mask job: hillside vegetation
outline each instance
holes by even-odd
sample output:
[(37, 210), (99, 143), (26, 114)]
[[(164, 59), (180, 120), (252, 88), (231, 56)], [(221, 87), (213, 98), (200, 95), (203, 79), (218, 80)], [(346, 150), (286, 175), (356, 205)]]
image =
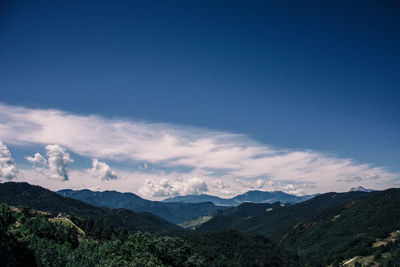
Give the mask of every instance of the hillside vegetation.
[(298, 257), (277, 246), (261, 236), (248, 236), (234, 231), (203, 235), (175, 237), (158, 237), (147, 233), (137, 232), (129, 234), (125, 229), (116, 229), (99, 221), (94, 221), (93, 219), (67, 215), (61, 219), (54, 219), (52, 214), (32, 210), (24, 207), (11, 209), (7, 204), (0, 203), (0, 266), (143, 266), (298, 266)]
[(268, 212), (264, 209), (264, 204), (258, 204), (254, 203), (247, 207), (252, 210), (261, 211), (258, 213), (256, 212), (248, 216), (243, 216), (237, 212), (237, 208), (243, 207), (247, 203), (242, 204), (241, 206), (226, 210), (197, 228), (197, 231), (202, 232), (206, 232), (227, 229), (235, 229), (244, 232), (262, 234), (267, 236), (271, 234), (279, 228), (283, 226), (289, 226), (297, 222), (300, 222), (316, 216), (327, 208), (336, 206), (358, 198), (367, 197), (374, 193), (358, 192), (348, 192), (346, 193), (329, 193), (320, 195), (300, 203), (293, 205), (287, 205), (283, 207), (279, 205), (271, 206), (272, 210)]
[(118, 209), (114, 210), (96, 207), (81, 201), (64, 197), (44, 188), (23, 183), (0, 183), (0, 201), (7, 202), (0, 205), (0, 266), (343, 266), (400, 266), (400, 189), (371, 192), (326, 193), (294, 205), (275, 203), (243, 203), (239, 206), (217, 211), (182, 224), (186, 228), (195, 230), (187, 231), (150, 213), (137, 213), (127, 209)]
[(9, 182), (0, 184), (0, 202), (4, 202), (13, 206), (21, 206), (30, 207), (37, 210), (50, 212), (55, 214), (62, 213), (86, 217), (90, 217), (94, 219), (101, 220), (105, 223), (111, 225), (116, 228), (125, 228), (131, 231), (141, 231), (160, 234), (165, 234), (174, 231), (179, 231), (181, 228), (158, 217), (149, 213), (137, 213), (127, 209), (117, 209), (113, 210), (106, 208), (100, 208), (75, 199), (64, 197), (47, 189), (38, 186), (34, 186), (27, 183), (20, 183)]
[(122, 230), (118, 231), (105, 225), (100, 221), (92, 221), (75, 217), (70, 219), (77, 220), (77, 224), (81, 224), (84, 231), (80, 232), (77, 228), (67, 223), (58, 223), (49, 219), (48, 215), (35, 212), (27, 208), (22, 208), (21, 212), (14, 211), (7, 205), (3, 203), (0, 207), (0, 266), (200, 266), (204, 265), (204, 259), (190, 248), (182, 239), (170, 237), (156, 237), (149, 234), (138, 232), (128, 235)]
[(400, 230), (400, 189), (390, 189), (381, 192), (377, 192), (368, 198), (356, 199), (339, 206), (328, 209), (315, 218), (275, 232), (271, 237), (282, 246), (296, 252), (301, 256), (323, 264), (333, 263), (331, 262), (339, 263), (346, 259), (350, 259), (356, 256), (366, 256), (373, 255), (376, 262), (390, 262), (390, 258), (394, 258), (399, 257), (396, 264), (400, 264), (399, 249), (400, 239), (397, 231)]

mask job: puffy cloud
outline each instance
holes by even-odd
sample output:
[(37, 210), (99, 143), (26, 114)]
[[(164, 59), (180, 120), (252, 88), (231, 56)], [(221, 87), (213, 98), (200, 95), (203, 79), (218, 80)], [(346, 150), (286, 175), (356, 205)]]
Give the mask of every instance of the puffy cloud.
[(150, 179), (146, 179), (144, 184), (140, 190), (140, 193), (146, 196), (155, 197), (168, 197), (180, 195), (198, 195), (208, 191), (207, 184), (200, 178), (195, 177), (193, 178), (183, 179), (179, 179), (172, 182), (165, 178), (161, 179), (158, 183)]
[(168, 179), (164, 178), (160, 180), (158, 184), (152, 180), (150, 179), (146, 179), (144, 184), (142, 188), (139, 191), (140, 193), (146, 195), (144, 196), (162, 197), (175, 196), (179, 194), (178, 188), (175, 187), (170, 184)]
[(47, 176), (53, 179), (58, 180), (66, 181), (69, 179), (68, 174), (68, 165), (74, 161), (70, 156), (68, 152), (62, 147), (58, 145), (46, 145), (46, 153), (47, 159), (39, 153), (35, 153), (34, 157), (29, 156), (25, 158), (31, 163), (33, 167), (44, 172)]
[(0, 141), (0, 181), (3, 180), (12, 180), (16, 178), (18, 172), (14, 161), (9, 150), (5, 144), (4, 145), (2, 141)]
[[(31, 109), (0, 104), (0, 139), (12, 144), (21, 145), (56, 143), (81, 156), (139, 164), (145, 162), (153, 169), (168, 169), (177, 172), (179, 177), (202, 177), (206, 182), (221, 178), (228, 185), (236, 189), (230, 181), (237, 179), (253, 183), (246, 188), (261, 186), (254, 183), (257, 177), (262, 177), (266, 181), (276, 181), (276, 187), (270, 187), (267, 182), (262, 188), (268, 190), (285, 187), (278, 183), (290, 179), (302, 184), (314, 184), (313, 188), (305, 186), (306, 193), (347, 190), (350, 182), (356, 186), (360, 179), (355, 177), (363, 178), (363, 186), (378, 189), (392, 187), (399, 175), (381, 167), (368, 164), (362, 164), (355, 160), (347, 158), (341, 158), (311, 150), (295, 150), (277, 149), (255, 141), (244, 135), (163, 123), (151, 123), (119, 119), (108, 119), (93, 115), (89, 116), (77, 115), (57, 110)], [(155, 188), (159, 187), (161, 178), (152, 178)], [(143, 167), (143, 173), (153, 171)], [(369, 176), (378, 179), (364, 179)], [(173, 190), (166, 191), (174, 194)], [(39, 158), (32, 158), (39, 162)], [(174, 181), (173, 177), (168, 181)], [(168, 185), (163, 186), (168, 189)]]
[(73, 162), (73, 161), (70, 157), (69, 153), (66, 152), (64, 148), (63, 148), (58, 145), (50, 145), (46, 146), (46, 148), (47, 152), (46, 152), (48, 159), (48, 164), (51, 175), (52, 178), (57, 179), (68, 180), (68, 164)]
[[(242, 188), (249, 190), (259, 190), (263, 189), (264, 185), (266, 184), (264, 179), (247, 179), (249, 180), (239, 178), (235, 178), (234, 181), (234, 182)], [(271, 185), (272, 185), (270, 181), (269, 183)]]
[(226, 189), (231, 187), (230, 186), (225, 184), (221, 179), (216, 179), (218, 180), (214, 181), (215, 182), (211, 184), (212, 187), (220, 190), (222, 189)]
[(285, 186), (285, 191), (292, 191), (296, 190), (296, 188), (293, 184), (289, 184)]
[(34, 157), (29, 156), (25, 158), (32, 164), (32, 166), (35, 168), (46, 168), (48, 164), (46, 159), (39, 153), (36, 153), (34, 156)]
[(208, 183), (210, 191), (209, 189), (211, 195), (217, 195), (223, 197), (229, 197), (238, 194), (244, 190), (248, 189), (244, 187), (234, 188), (233, 186), (228, 183), (231, 181), (224, 181), (221, 179), (214, 179)]
[(208, 191), (208, 189), (207, 185), (202, 179), (195, 177), (180, 182), (183, 184), (183, 190), (181, 194), (184, 195), (198, 195)]
[(118, 176), (114, 170), (112, 170), (110, 166), (104, 162), (101, 162), (97, 160), (99, 159), (93, 159), (92, 162), (92, 167), (93, 168), (89, 169), (89, 172), (92, 176), (97, 177), (104, 181), (116, 179), (118, 178)]

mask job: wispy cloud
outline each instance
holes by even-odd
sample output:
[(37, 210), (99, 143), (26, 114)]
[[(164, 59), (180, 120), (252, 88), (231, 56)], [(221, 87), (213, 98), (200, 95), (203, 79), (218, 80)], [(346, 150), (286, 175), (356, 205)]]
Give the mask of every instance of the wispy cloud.
[[(391, 172), (382, 167), (359, 163), (353, 159), (341, 158), (311, 150), (298, 151), (272, 148), (243, 135), (164, 123), (152, 123), (122, 119), (111, 119), (93, 115), (77, 115), (57, 110), (33, 109), (4, 105), (0, 105), (0, 139), (14, 145), (46, 144), (57, 144), (81, 156), (106, 160), (147, 164), (160, 169), (171, 169), (178, 175), (174, 178), (161, 174), (143, 183), (142, 192), (157, 192), (177, 182), (184, 177), (198, 177), (207, 184), (209, 190), (219, 190), (214, 184), (217, 179), (225, 192), (241, 189), (239, 181), (252, 187), (266, 190), (281, 189), (296, 192), (347, 190), (350, 182), (357, 184), (361, 181), (353, 177), (363, 177), (362, 185), (374, 188), (385, 188), (391, 186), (399, 175)], [(40, 157), (35, 155), (31, 161), (39, 163), (43, 161)], [(148, 173), (148, 169), (144, 168), (142, 173), (145, 178)], [(172, 186), (171, 193), (182, 192)], [(379, 177), (371, 180), (367, 177)], [(161, 180), (168, 178), (168, 182)]]

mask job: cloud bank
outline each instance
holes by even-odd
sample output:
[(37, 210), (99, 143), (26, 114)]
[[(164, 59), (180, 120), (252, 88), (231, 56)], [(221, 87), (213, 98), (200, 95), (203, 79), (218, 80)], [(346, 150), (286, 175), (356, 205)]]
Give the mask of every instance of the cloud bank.
[[(341, 158), (311, 150), (296, 150), (276, 149), (256, 141), (244, 135), (163, 123), (152, 123), (122, 119), (113, 119), (92, 115), (77, 115), (57, 110), (31, 109), (0, 104), (0, 139), (17, 146), (57, 144), (58, 146), (47, 151), (47, 164), (43, 156), (36, 154), (28, 160), (35, 166), (47, 166), (52, 174), (63, 180), (68, 180), (67, 167), (72, 161), (65, 153), (61, 146), (81, 156), (136, 165), (141, 164), (147, 167), (137, 171), (134, 179), (141, 179), (143, 193), (155, 196), (168, 196), (190, 192), (201, 193), (207, 188), (213, 193), (223, 192), (227, 194), (251, 188), (263, 190), (285, 190), (294, 193), (308, 193), (332, 191), (347, 191), (352, 185), (362, 185), (369, 188), (382, 189), (392, 186), (399, 177), (398, 173), (393, 173), (382, 167), (359, 163), (353, 159)], [(116, 174), (103, 162), (97, 161), (92, 166), (92, 174), (104, 180), (114, 180)], [(180, 182), (181, 177), (197, 177), (205, 183), (205, 187), (199, 186), (184, 188), (183, 184), (191, 183), (191, 179)], [(165, 171), (149, 178), (149, 168), (156, 172)]]
[(47, 174), (51, 178), (57, 180), (68, 181), (69, 177), (68, 176), (68, 165), (74, 161), (70, 156), (65, 149), (58, 145), (46, 145), (46, 151), (47, 159), (43, 157), (40, 153), (36, 153), (33, 158), (29, 156), (25, 158), (31, 163), (33, 167)]
[(16, 178), (18, 172), (17, 171), (16, 165), (7, 146), (1, 141), (0, 142), (0, 181), (7, 180), (12, 180)]

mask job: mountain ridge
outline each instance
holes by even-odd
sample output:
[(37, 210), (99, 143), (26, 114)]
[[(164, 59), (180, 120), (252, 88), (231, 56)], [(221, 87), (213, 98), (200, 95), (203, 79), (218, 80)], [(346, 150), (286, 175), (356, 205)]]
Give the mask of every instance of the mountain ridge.
[[(219, 214), (197, 228), (196, 231), (203, 232), (217, 231), (223, 229), (233, 229), (248, 233), (254, 233), (266, 235), (268, 236), (279, 228), (286, 225), (290, 225), (296, 222), (306, 220), (317, 215), (325, 209), (339, 205), (354, 199), (363, 198), (375, 193), (376, 192), (349, 192), (339, 193), (332, 192), (328, 193), (322, 194), (311, 199), (292, 205), (288, 205), (284, 207), (279, 207), (248, 218), (244, 218), (229, 215), (229, 210), (225, 211), (225, 214)], [(254, 205), (260, 205), (258, 202)]]
[(356, 187), (351, 187), (349, 191), (350, 192), (358, 191), (363, 192), (371, 192), (376, 191), (376, 190), (364, 188), (363, 186), (358, 186)]
[[(386, 248), (387, 244), (377, 242), (377, 240), (381, 240), (388, 236), (391, 232), (400, 232), (400, 223), (398, 219), (400, 216), (400, 189), (396, 188), (392, 188), (386, 190), (373, 193), (368, 197), (355, 199), (337, 206), (326, 209), (317, 216), (281, 229), (274, 233), (270, 238), (286, 249), (299, 252), (300, 256), (313, 259), (317, 262), (327, 265), (334, 261), (338, 262), (358, 256), (363, 256), (374, 255), (373, 260), (380, 260), (382, 254), (391, 250), (390, 245)], [(392, 238), (392, 242), (396, 242), (399, 247), (399, 238)], [(321, 247), (325, 249), (321, 252)]]
[(98, 207), (76, 199), (65, 197), (41, 186), (34, 185), (24, 182), (6, 182), (0, 184), (0, 202), (4, 202), (12, 206), (21, 206), (30, 207), (37, 210), (46, 211), (56, 214), (61, 213), (66, 213), (74, 215), (91, 217), (94, 219), (102, 220), (112, 225), (117, 228), (124, 227), (129, 230), (156, 233), (165, 233), (171, 231), (181, 230), (180, 227), (165, 220), (157, 216), (147, 212), (140, 213), (125, 209), (111, 209), (103, 207)]
[(298, 203), (307, 200), (319, 194), (299, 196), (292, 195), (281, 191), (268, 191), (252, 190), (242, 194), (238, 195), (231, 198), (222, 198), (215, 196), (204, 194), (198, 195), (194, 195), (178, 196), (170, 198), (164, 199), (163, 202), (177, 202), (198, 203), (204, 201), (210, 201), (217, 205), (236, 206), (240, 204), (245, 202), (262, 203), (271, 203), (280, 202), (285, 204), (290, 203)]
[(224, 207), (215, 206), (211, 201), (196, 203), (164, 202), (147, 200), (140, 197), (133, 193), (123, 193), (116, 191), (92, 191), (87, 189), (79, 190), (65, 189), (57, 191), (58, 194), (80, 200), (98, 207), (105, 207), (114, 209), (119, 208), (123, 208), (138, 212), (149, 212), (158, 216), (172, 223), (177, 224), (196, 218), (196, 217), (208, 215)]

